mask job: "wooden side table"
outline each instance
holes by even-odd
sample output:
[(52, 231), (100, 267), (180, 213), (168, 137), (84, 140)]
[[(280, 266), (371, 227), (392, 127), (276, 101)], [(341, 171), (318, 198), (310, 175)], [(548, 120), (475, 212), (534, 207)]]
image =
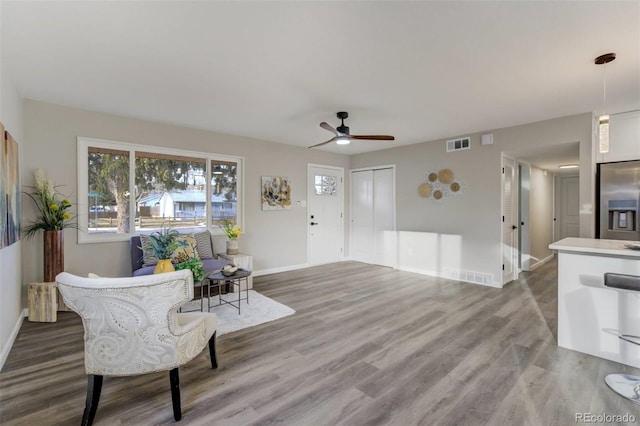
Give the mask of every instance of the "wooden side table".
[[(235, 255), (231, 255), (224, 253), (219, 253), (218, 256), (219, 259), (223, 259), (235, 264), (241, 269), (249, 271), (253, 271), (253, 263), (252, 256), (247, 254), (241, 253)], [(246, 280), (244, 280), (239, 289), (241, 291), (248, 289), (253, 289), (253, 279), (252, 275), (249, 275)], [(230, 286), (234, 289), (231, 291), (235, 291), (236, 286)]]
[(30, 283), (28, 286), (28, 320), (34, 322), (57, 322), (57, 286), (55, 282), (39, 282), (37, 283)]

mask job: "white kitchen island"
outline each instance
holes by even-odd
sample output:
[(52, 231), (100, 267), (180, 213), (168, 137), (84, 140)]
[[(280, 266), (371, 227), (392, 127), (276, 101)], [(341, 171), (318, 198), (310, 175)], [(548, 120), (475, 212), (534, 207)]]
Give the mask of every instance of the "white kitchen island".
[(640, 251), (626, 248), (626, 244), (640, 245), (637, 241), (606, 240), (583, 238), (566, 238), (548, 246), (558, 252), (558, 345), (563, 347), (640, 368), (640, 347), (618, 339), (618, 333), (628, 334), (640, 336), (640, 292), (618, 290), (604, 286), (604, 273), (609, 272), (632, 275), (640, 275)]

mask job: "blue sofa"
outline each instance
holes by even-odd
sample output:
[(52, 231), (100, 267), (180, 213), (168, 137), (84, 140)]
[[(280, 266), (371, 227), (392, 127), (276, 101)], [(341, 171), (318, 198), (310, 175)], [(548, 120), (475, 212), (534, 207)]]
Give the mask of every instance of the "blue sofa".
[[(133, 236), (130, 240), (130, 247), (132, 271), (132, 276), (139, 276), (152, 274), (155, 267), (155, 265), (149, 266), (143, 266), (143, 253), (141, 249), (141, 242), (139, 236)], [(213, 255), (213, 258), (201, 258), (205, 274), (217, 271), (229, 263), (227, 260), (222, 260), (216, 259), (216, 255), (212, 243), (211, 237), (209, 237), (210, 251)]]

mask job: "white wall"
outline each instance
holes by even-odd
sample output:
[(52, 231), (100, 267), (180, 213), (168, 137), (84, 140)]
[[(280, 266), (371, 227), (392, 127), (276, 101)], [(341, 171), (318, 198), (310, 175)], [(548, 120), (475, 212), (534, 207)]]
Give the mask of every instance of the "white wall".
[[(349, 157), (342, 155), (304, 148), (158, 123), (72, 108), (30, 100), (24, 100), (25, 140), (24, 166), (22, 170), (23, 184), (31, 185), (33, 181), (32, 171), (42, 167), (57, 185), (63, 185), (61, 191), (71, 196), (72, 203), (77, 202), (77, 137), (81, 136), (163, 147), (181, 148), (193, 151), (244, 156), (244, 194), (245, 232), (239, 239), (241, 251), (252, 255), (255, 271), (281, 269), (307, 264), (307, 227), (306, 208), (296, 207), (294, 201), (306, 199), (306, 178), (307, 162), (343, 167), (346, 172), (349, 168)], [(92, 272), (107, 276), (128, 276), (131, 272), (128, 242), (77, 244), (77, 230), (67, 229), (65, 233), (65, 270), (77, 274)], [(283, 175), (291, 178), (293, 207), (286, 211), (262, 211), (260, 200), (260, 179), (261, 175)], [(24, 243), (23, 257), (31, 260), (23, 265), (24, 283), (42, 279), (42, 237)], [(31, 205), (25, 203), (25, 219), (32, 217)], [(219, 250), (224, 247), (224, 240), (221, 236), (215, 243)]]
[(549, 173), (545, 176), (544, 171), (538, 167), (531, 166), (530, 184), (531, 182), (530, 197), (530, 253), (532, 257), (529, 266), (533, 269), (554, 254), (548, 247), (553, 241), (553, 222), (554, 212), (553, 208), (554, 196), (554, 181), (553, 174)]
[[(501, 249), (501, 175), (500, 158), (501, 152), (514, 152), (536, 146), (540, 147), (572, 142), (580, 142), (580, 199), (585, 211), (581, 216), (581, 236), (593, 237), (593, 197), (594, 166), (592, 160), (592, 114), (589, 113), (489, 131), (481, 133), (493, 133), (494, 145), (480, 146), (480, 133), (451, 136), (471, 136), (471, 150), (447, 153), (445, 149), (445, 139), (356, 155), (351, 157), (351, 168), (361, 168), (384, 164), (396, 164), (397, 231), (417, 231), (431, 233), (430, 241), (454, 241), (456, 246), (427, 243), (413, 237), (408, 239), (416, 244), (410, 247), (398, 247), (399, 265), (402, 256), (410, 256), (414, 259), (430, 259), (433, 263), (425, 267), (427, 273), (433, 273), (443, 276), (452, 276), (451, 271), (456, 267), (467, 277), (476, 277), (486, 280), (488, 275), (493, 277), (493, 285), (500, 286), (502, 272)], [(464, 181), (465, 191), (460, 196), (448, 198), (441, 202), (436, 202), (420, 197), (417, 190), (419, 184), (423, 182), (427, 170), (450, 168), (457, 177)]]
[[(0, 249), (0, 370), (4, 364), (22, 319), (21, 286), (22, 277), (21, 270), (21, 240), (11, 246)], [(22, 102), (8, 74), (5, 62), (0, 55), (0, 120), (18, 143), (19, 149), (20, 168), (24, 167), (24, 149), (22, 107)], [(4, 39), (0, 28), (0, 50), (3, 51), (2, 46)], [(0, 2), (0, 27), (2, 20), (2, 2)]]

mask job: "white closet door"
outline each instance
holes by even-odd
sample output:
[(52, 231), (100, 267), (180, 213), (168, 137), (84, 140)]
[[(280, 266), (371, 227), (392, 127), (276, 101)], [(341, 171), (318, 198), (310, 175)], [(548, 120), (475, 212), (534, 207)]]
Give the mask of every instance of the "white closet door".
[(395, 223), (395, 201), (394, 172), (393, 168), (382, 168), (378, 169), (351, 171), (351, 248), (350, 255), (353, 260), (393, 267), (395, 266), (396, 248)]
[(373, 244), (374, 246), (373, 225), (373, 170), (367, 170), (365, 171), (356, 171), (351, 173), (351, 246), (351, 258), (354, 260), (369, 263), (373, 263), (374, 257)]
[(395, 230), (395, 210), (394, 206), (395, 202), (393, 168), (373, 170), (373, 210), (374, 214), (373, 227), (375, 238), (375, 251), (373, 263), (391, 267), (395, 266), (396, 241)]

